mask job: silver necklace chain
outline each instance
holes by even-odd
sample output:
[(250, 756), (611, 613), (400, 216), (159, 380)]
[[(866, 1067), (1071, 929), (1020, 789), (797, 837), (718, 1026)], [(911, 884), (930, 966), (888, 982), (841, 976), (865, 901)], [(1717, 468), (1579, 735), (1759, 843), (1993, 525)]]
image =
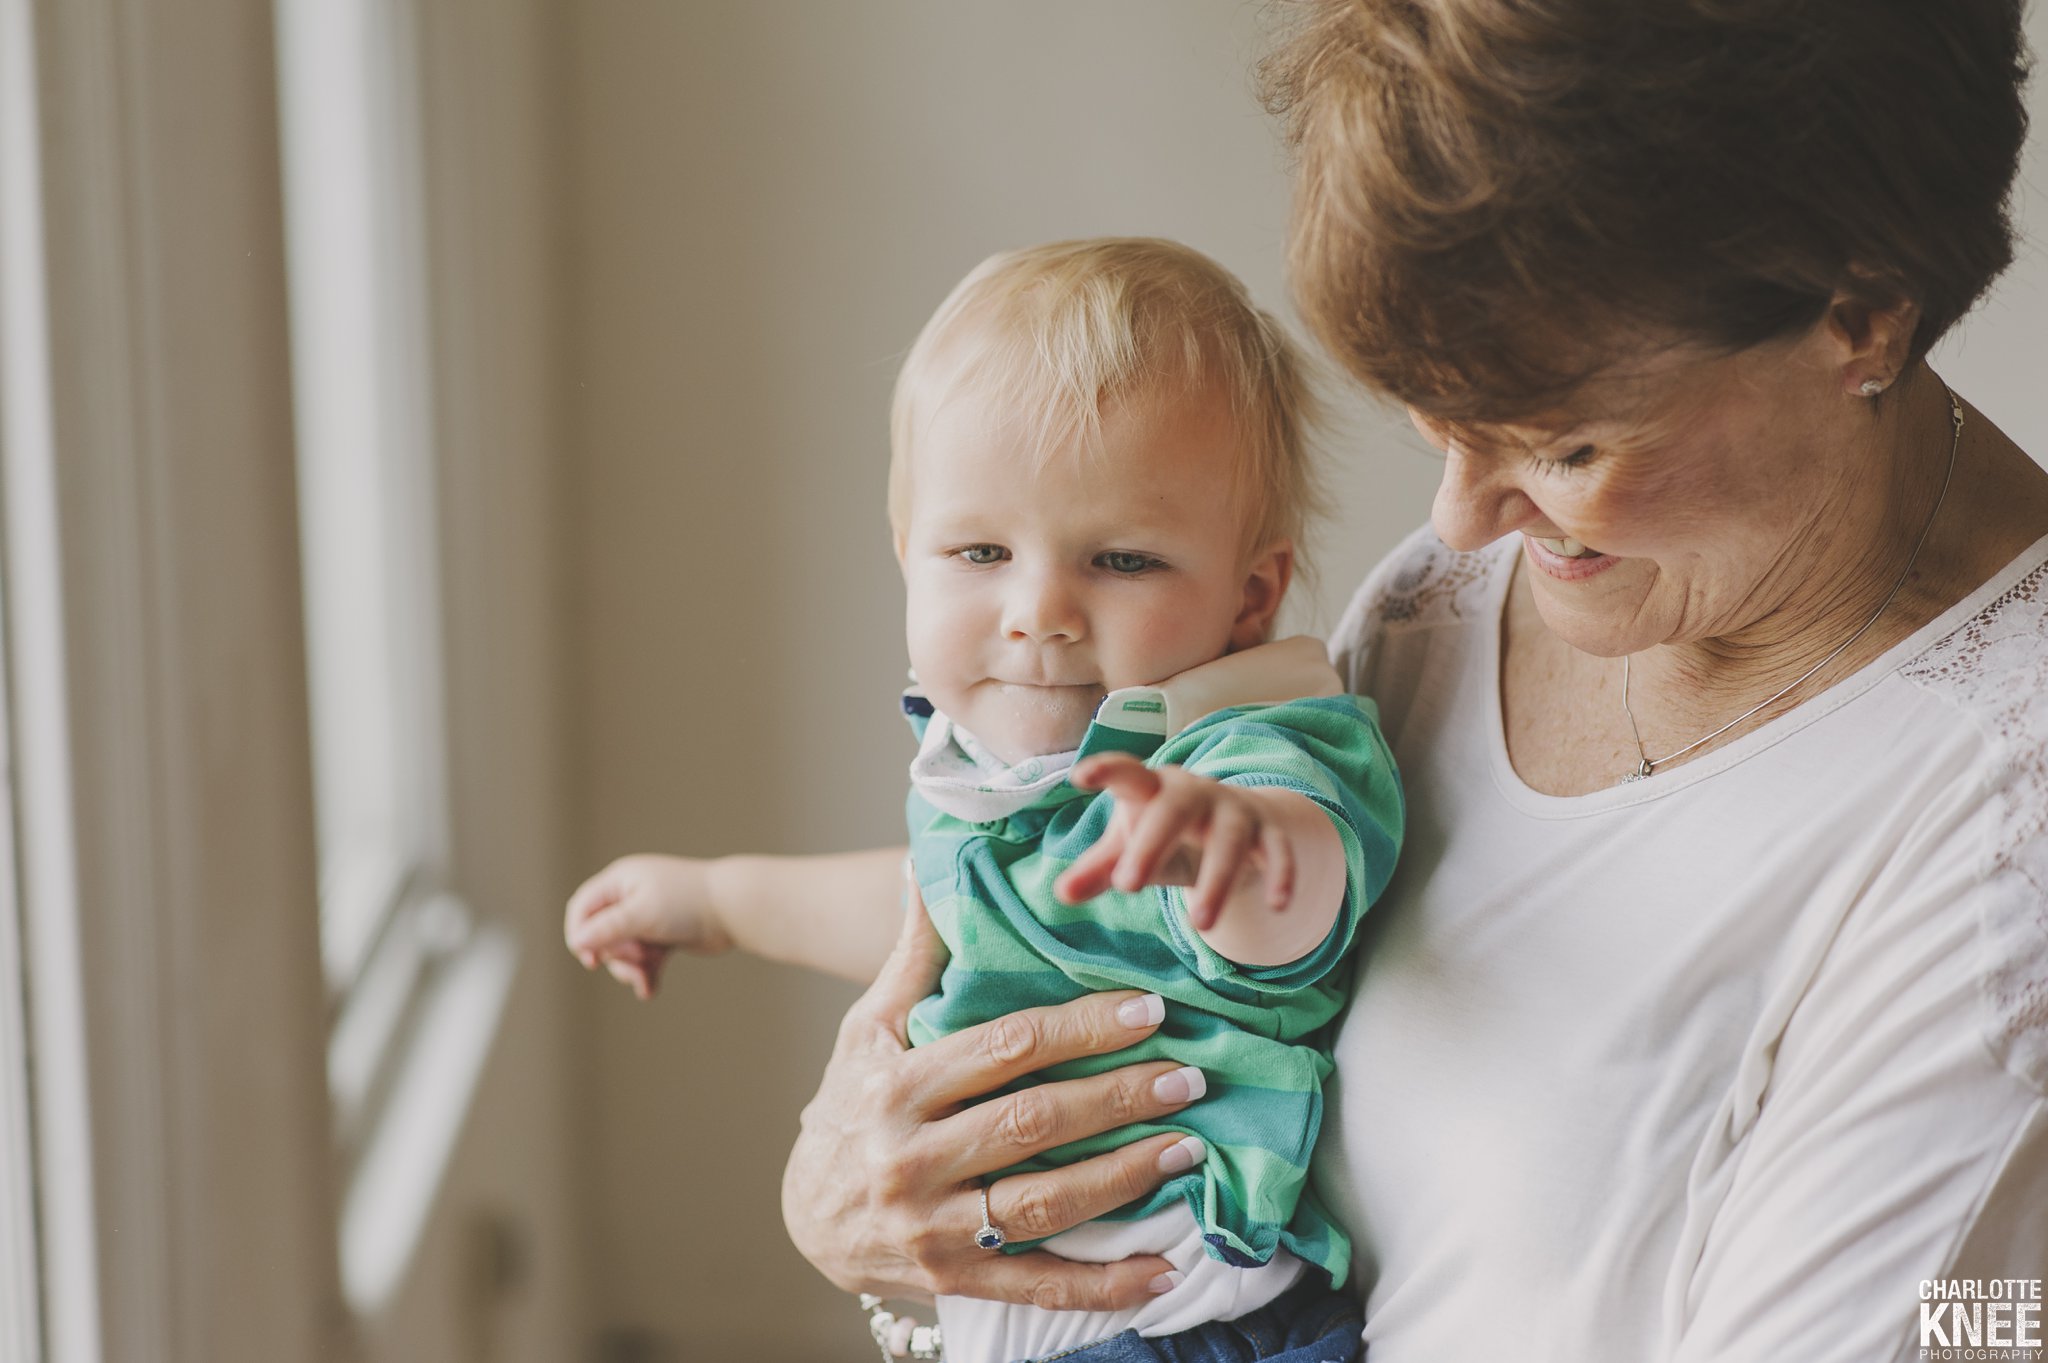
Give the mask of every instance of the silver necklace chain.
[(1960, 404), (1952, 390), (1944, 383), (1943, 388), (1949, 403), (1952, 426), (1951, 454), (1940, 492), (1908, 560), (1887, 596), (1865, 623), (1812, 668), (1780, 690), (1717, 729), (1662, 758), (1649, 758), (1636, 717), (1629, 703), (1630, 657), (1624, 654), (1623, 707), (1631, 726), (1640, 759), (1638, 767), (1623, 778), (1624, 783), (1642, 780), (1653, 774), (1654, 770), (1712, 741), (1749, 719), (1811, 679), (1872, 629), (1903, 588), (1940, 512), (1953, 477), (1964, 419)]

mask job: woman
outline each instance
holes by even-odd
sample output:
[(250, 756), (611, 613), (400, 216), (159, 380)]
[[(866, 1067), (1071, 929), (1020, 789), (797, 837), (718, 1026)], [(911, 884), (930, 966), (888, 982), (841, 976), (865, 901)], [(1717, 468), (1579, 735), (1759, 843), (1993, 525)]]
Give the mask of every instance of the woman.
[[(1370, 1358), (1886, 1359), (1950, 1342), (1949, 1282), (2048, 1277), (2048, 476), (1941, 380), (1924, 356), (2010, 259), (2006, 201), (2024, 131), (2019, 5), (2011, 0), (1312, 0), (1266, 72), (1301, 165), (1292, 265), (1306, 316), (1354, 375), (1405, 406), (1447, 461), (1432, 521), (1369, 580), (1333, 641), (1352, 687), (1377, 697), (1408, 786), (1410, 837), (1344, 1024), (1317, 1170), (1322, 1193), (1356, 1236)], [(1100, 1309), (1141, 1299), (1163, 1262), (1092, 1266), (977, 1251), (981, 1176), (1028, 1153), (1178, 1107), (1138, 1068), (960, 1107), (1052, 1061), (1121, 1048), (1144, 1028), (1107, 995), (903, 1051), (902, 1015), (935, 976), (929, 932), (917, 916), (847, 1025), (787, 1172), (784, 1212), (800, 1249), (841, 1286), (901, 1296), (943, 1291)], [(1057, 1173), (996, 1183), (986, 1213), (1012, 1239), (1047, 1235), (1131, 1198), (1160, 1177), (1152, 1141)]]

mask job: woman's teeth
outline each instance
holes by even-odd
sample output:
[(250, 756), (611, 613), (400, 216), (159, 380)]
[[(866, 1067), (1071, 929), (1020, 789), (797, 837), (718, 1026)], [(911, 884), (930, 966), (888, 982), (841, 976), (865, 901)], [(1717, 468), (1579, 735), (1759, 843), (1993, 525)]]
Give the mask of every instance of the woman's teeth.
[(1556, 555), (1571, 558), (1600, 556), (1600, 551), (1590, 549), (1580, 541), (1572, 538), (1556, 538), (1532, 537), (1545, 548)]

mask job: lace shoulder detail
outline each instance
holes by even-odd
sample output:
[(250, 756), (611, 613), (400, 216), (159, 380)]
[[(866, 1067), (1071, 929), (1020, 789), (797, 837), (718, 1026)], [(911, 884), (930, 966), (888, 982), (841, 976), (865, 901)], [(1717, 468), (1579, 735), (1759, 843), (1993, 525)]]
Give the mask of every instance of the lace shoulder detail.
[(1359, 647), (1387, 628), (1465, 619), (1478, 609), (1499, 546), (1468, 553), (1451, 550), (1426, 524), (1408, 536), (1374, 568), (1347, 607), (1333, 636), (1340, 646)]
[(1901, 668), (1899, 674), (1945, 697), (1972, 716), (2000, 755), (1990, 783), (1993, 825), (1985, 850), (1984, 881), (1987, 890), (1980, 927), (1987, 950), (1983, 987), (1992, 1047), (2009, 1070), (2048, 1092), (2048, 561), (2037, 566), (1967, 622)]
[(1408, 536), (1374, 568), (1350, 602), (1331, 636), (1332, 661), (1353, 690), (1368, 689), (1365, 682), (1385, 636), (1418, 627), (1470, 618), (1482, 609), (1487, 583), (1500, 545), (1465, 554), (1451, 549), (1426, 524)]
[(1458, 552), (1443, 544), (1430, 527), (1426, 526), (1413, 534), (1374, 572), (1366, 587), (1376, 591), (1375, 613), (1382, 626), (1434, 623), (1468, 618), (1481, 604), (1486, 584), (1498, 555), (1496, 545), (1475, 552)]

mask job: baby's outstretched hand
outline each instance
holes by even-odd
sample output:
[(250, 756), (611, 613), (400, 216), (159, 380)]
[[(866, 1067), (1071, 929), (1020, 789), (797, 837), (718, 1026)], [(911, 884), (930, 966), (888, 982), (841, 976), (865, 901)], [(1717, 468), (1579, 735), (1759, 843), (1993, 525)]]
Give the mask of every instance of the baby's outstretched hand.
[(731, 948), (731, 938), (717, 917), (705, 879), (706, 863), (678, 857), (640, 854), (619, 858), (585, 881), (571, 897), (565, 911), (564, 934), (568, 949), (588, 969), (601, 965), (645, 1001), (656, 993), (667, 957), (675, 948), (699, 954), (715, 954)]
[(1241, 881), (1253, 876), (1263, 879), (1266, 905), (1278, 913), (1293, 900), (1298, 856), (1288, 821), (1274, 817), (1273, 797), (1301, 799), (1292, 792), (1233, 786), (1171, 766), (1151, 768), (1129, 754), (1099, 754), (1077, 765), (1069, 780), (1079, 789), (1109, 791), (1117, 807), (1103, 836), (1074, 862), (1055, 884), (1055, 893), (1066, 903), (1078, 903), (1112, 888), (1131, 892), (1148, 885), (1193, 884), (1187, 898), (1189, 925), (1199, 932), (1213, 927)]

